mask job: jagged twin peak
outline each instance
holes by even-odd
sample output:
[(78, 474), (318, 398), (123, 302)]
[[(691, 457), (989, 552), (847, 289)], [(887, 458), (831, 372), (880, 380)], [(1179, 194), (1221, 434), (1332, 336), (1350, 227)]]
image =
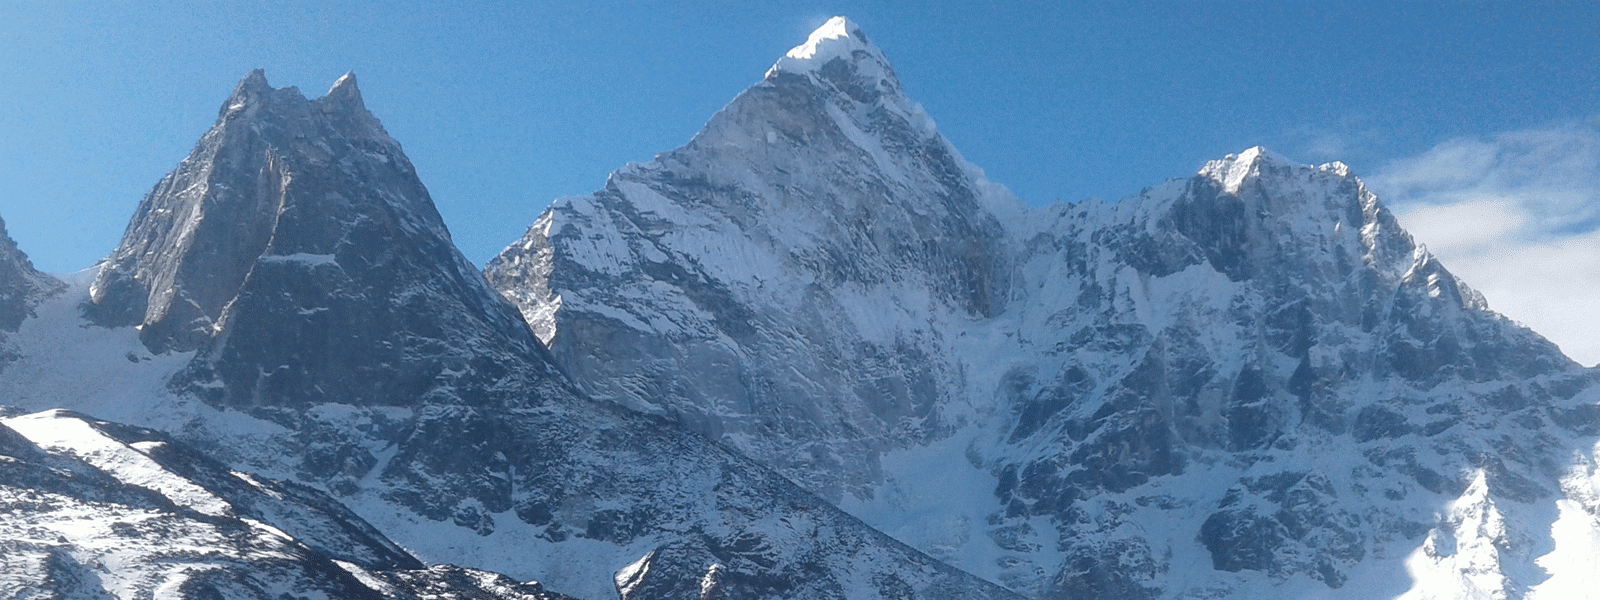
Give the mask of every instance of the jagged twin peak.
[(201, 350), (201, 354), (176, 383), (229, 405), (304, 403), (332, 400), (359, 405), (415, 403), (431, 390), (460, 395), (478, 371), (510, 372), (512, 364), (540, 364), (540, 350), (523, 335), (521, 318), (492, 292), (455, 247), (428, 194), (399, 145), (365, 108), (353, 74), (342, 76), (324, 97), (309, 101), (294, 88), (272, 89), (259, 69), (245, 77), (222, 106), (217, 121), (178, 168), (163, 179), (140, 204), (119, 247), (101, 265), (85, 311), (92, 319), (109, 326), (138, 325), (142, 342), (154, 352)]
[(917, 353), (944, 334), (931, 320), (979, 318), (1002, 312), (1008, 272), (1004, 265), (1005, 229), (989, 208), (1016, 202), (958, 155), (919, 106), (905, 97), (890, 65), (858, 28), (840, 16), (827, 22), (718, 113), (685, 147), (618, 170), (595, 196), (558, 200), (521, 239), (485, 269), (491, 283), (517, 304), (567, 372), (591, 393), (652, 413), (666, 414), (711, 437), (724, 439), (831, 498), (875, 477), (878, 452), (935, 434), (947, 418), (935, 409), (960, 375), (941, 359)]

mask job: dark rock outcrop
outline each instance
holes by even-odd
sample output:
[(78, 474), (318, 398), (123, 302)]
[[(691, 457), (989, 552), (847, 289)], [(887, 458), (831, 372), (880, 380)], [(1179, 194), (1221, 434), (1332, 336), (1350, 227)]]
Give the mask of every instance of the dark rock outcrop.
[(4, 370), (7, 364), (19, 357), (20, 350), (8, 337), (20, 328), (24, 320), (34, 315), (35, 306), (44, 298), (60, 292), (66, 285), (51, 276), (35, 270), (27, 255), (19, 249), (6, 230), (4, 220), (0, 218), (0, 371)]
[(16, 332), (23, 320), (32, 315), (32, 307), (43, 297), (61, 290), (65, 286), (53, 277), (35, 270), (27, 255), (21, 251), (7, 233), (4, 220), (0, 218), (0, 340), (3, 340), (4, 332)]

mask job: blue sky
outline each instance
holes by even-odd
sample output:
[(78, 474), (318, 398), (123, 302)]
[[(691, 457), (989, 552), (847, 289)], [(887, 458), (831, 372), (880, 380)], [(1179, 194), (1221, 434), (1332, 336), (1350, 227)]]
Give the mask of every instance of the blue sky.
[[(356, 71), (368, 106), (406, 148), (463, 251), (478, 265), (519, 236), (552, 198), (595, 191), (612, 169), (685, 143), (710, 116), (831, 14), (847, 14), (892, 61), (908, 94), (920, 102), (965, 156), (1030, 204), (1127, 196), (1167, 178), (1187, 176), (1208, 160), (1260, 144), (1307, 164), (1343, 159), (1401, 213), (1407, 225), (1500, 309), (1546, 333), (1600, 320), (1566, 308), (1600, 296), (1600, 121), (1600, 2), (1537, 3), (1413, 2), (810, 2), (102, 3), (23, 1), (0, 3), (0, 215), (19, 243), (45, 271), (68, 272), (87, 267), (114, 247), (139, 199), (190, 150), (238, 79), (259, 66), (274, 86), (297, 86), (314, 98), (346, 70)], [(1505, 272), (1544, 272), (1559, 265), (1594, 266), (1589, 273), (1505, 280)], [(1565, 321), (1543, 325), (1527, 313), (1563, 312)]]

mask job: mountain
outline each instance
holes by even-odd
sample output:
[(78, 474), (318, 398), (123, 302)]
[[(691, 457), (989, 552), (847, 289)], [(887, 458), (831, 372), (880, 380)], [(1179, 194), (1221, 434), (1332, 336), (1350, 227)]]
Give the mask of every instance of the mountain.
[(443, 394), (467, 400), (492, 394), (489, 380), (528, 365), (542, 365), (542, 348), (513, 333), (526, 326), (488, 291), (476, 270), (456, 251), (432, 201), (400, 147), (365, 108), (353, 73), (340, 78), (324, 97), (308, 101), (294, 88), (272, 89), (259, 69), (241, 81), (193, 152), (142, 201), (120, 245), (100, 267), (87, 312), (105, 326), (138, 325), (141, 339), (152, 352), (199, 350), (198, 358), (181, 383), (212, 401), (229, 406), (295, 406), (335, 400), (353, 405), (413, 405), (426, 394)]
[(518, 306), (555, 361), (583, 391), (717, 439), (924, 552), (1031, 597), (1207, 598), (1218, 597), (1581, 597), (1593, 594), (1587, 562), (1600, 552), (1594, 453), (1600, 408), (1596, 378), (1544, 339), (1499, 315), (1408, 235), (1382, 203), (1341, 163), (1306, 167), (1257, 147), (1209, 163), (1193, 177), (1166, 182), (1132, 198), (1029, 209), (963, 160), (901, 89), (883, 55), (846, 19), (830, 20), (719, 113), (685, 147), (618, 170), (596, 195), (559, 200), (484, 270), (491, 283)]
[(412, 598), (448, 597), (517, 600), (559, 600), (566, 597), (543, 591), (537, 582), (516, 582), (501, 575), (447, 566), (428, 568), (328, 496), (304, 486), (233, 471), (157, 431), (114, 424), (61, 410), (0, 419), (0, 540), (0, 593), (9, 598), (279, 598), (283, 597)]
[(1600, 382), (1542, 338), (1499, 315), (1419, 244), (1344, 164), (1303, 165), (1255, 147), (1122, 200), (1027, 208), (962, 158), (902, 89), (884, 55), (849, 20), (833, 18), (709, 121), (685, 147), (618, 170), (595, 195), (559, 200), (480, 274), (459, 253), (409, 160), (364, 105), (352, 74), (316, 100), (248, 74), (192, 153), (140, 203), (120, 246), (94, 268), (58, 279), (40, 273), (0, 234), (0, 402), (0, 472), (0, 591), (19, 597), (551, 597), (542, 586), (587, 598), (1525, 598), (1594, 597), (1600, 553)]
[[(1006, 369), (995, 395), (1010, 411), (981, 453), (998, 480), (993, 495), (1005, 509), (995, 530), (1017, 531), (1023, 545), (1061, 542), (1069, 564), (1092, 562), (1096, 569), (1064, 569), (1042, 584), (1047, 592), (1114, 592), (1125, 596), (1224, 595), (1247, 590), (1363, 596), (1459, 597), (1502, 594), (1562, 597), (1565, 579), (1582, 574), (1557, 568), (1535, 540), (1549, 540), (1558, 505), (1584, 503), (1595, 430), (1596, 378), (1537, 335), (1490, 311), (1483, 300), (1406, 234), (1386, 208), (1341, 163), (1304, 167), (1258, 148), (1210, 163), (1197, 174), (1120, 202), (1061, 207), (1029, 237), (1019, 262), (1023, 281), (1041, 291), (1016, 311), (1017, 352), (1032, 357)], [(1505, 529), (1496, 533), (1456, 522), (1445, 507), (1468, 505), (1480, 514), (1497, 512)], [(1038, 516), (1050, 520), (1053, 530), (1029, 529)]]
[(720, 112), (685, 147), (620, 169), (594, 197), (559, 199), (518, 242), (485, 266), (487, 279), (518, 306), (560, 364), (587, 393), (657, 415), (734, 446), (831, 500), (864, 492), (881, 477), (878, 457), (884, 452), (941, 438), (968, 416), (951, 410), (963, 375), (946, 353), (957, 324), (1003, 313), (1011, 278), (1006, 232), (988, 206), (1014, 201), (958, 155), (919, 106), (905, 97), (888, 62), (854, 25), (838, 17), (820, 28)]
[(720, 598), (1015, 598), (1015, 594), (928, 557), (860, 522), (766, 468), (673, 424), (581, 393), (555, 364), (521, 317), (457, 251), (409, 160), (363, 105), (352, 74), (341, 78), (323, 98), (307, 100), (294, 88), (273, 89), (258, 70), (241, 81), (191, 155), (141, 202), (119, 247), (95, 268), (68, 278), (69, 289), (39, 304), (15, 335), (20, 357), (0, 378), (0, 397), (28, 411), (62, 406), (105, 419), (169, 432), (175, 440), (234, 468), (321, 489), (423, 561), (495, 571), (583, 597), (662, 598), (689, 591)]

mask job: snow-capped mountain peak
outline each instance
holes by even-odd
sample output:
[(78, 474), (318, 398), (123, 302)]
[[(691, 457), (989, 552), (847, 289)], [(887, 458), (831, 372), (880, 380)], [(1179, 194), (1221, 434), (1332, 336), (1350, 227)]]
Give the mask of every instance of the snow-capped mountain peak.
[(886, 106), (908, 115), (907, 120), (917, 124), (927, 123), (918, 127), (931, 134), (932, 127), (925, 114), (905, 99), (893, 70), (884, 54), (870, 43), (861, 29), (843, 17), (834, 17), (811, 34), (806, 43), (797, 46), (781, 57), (767, 73), (765, 79), (770, 83), (790, 74), (807, 77), (824, 89), (832, 88), (861, 104)]
[[(486, 266), (490, 280), (518, 305), (556, 354), (570, 360), (562, 367), (597, 397), (675, 418), (706, 435), (730, 441), (826, 496), (860, 492), (875, 478), (877, 454), (941, 431), (941, 381), (960, 377), (947, 363), (909, 358), (907, 349), (944, 334), (931, 332), (924, 311), (973, 319), (1003, 313), (1009, 279), (1006, 226), (987, 209), (1016, 200), (985, 180), (937, 131), (922, 109), (904, 96), (888, 62), (847, 19), (832, 19), (724, 108), (686, 146), (616, 172), (595, 196), (558, 201), (526, 236)], [(648, 374), (668, 365), (718, 383), (681, 389)], [(631, 339), (626, 356), (587, 350), (616, 339)], [(817, 353), (796, 343), (801, 339), (836, 350)], [(608, 240), (604, 246), (585, 246), (573, 236)], [(821, 440), (845, 440), (822, 453)]]
[(1221, 184), (1226, 192), (1232, 194), (1238, 193), (1240, 185), (1252, 174), (1259, 174), (1265, 168), (1275, 167), (1284, 168), (1299, 164), (1262, 146), (1255, 146), (1236, 154), (1231, 154), (1221, 159), (1208, 162), (1199, 172), (1201, 176), (1209, 178)]
[(851, 56), (857, 49), (882, 57), (866, 38), (859, 27), (843, 16), (835, 16), (811, 33), (806, 42), (790, 50), (785, 57), (787, 61), (779, 59), (778, 67), (793, 67), (803, 69), (815, 69), (835, 58)]

